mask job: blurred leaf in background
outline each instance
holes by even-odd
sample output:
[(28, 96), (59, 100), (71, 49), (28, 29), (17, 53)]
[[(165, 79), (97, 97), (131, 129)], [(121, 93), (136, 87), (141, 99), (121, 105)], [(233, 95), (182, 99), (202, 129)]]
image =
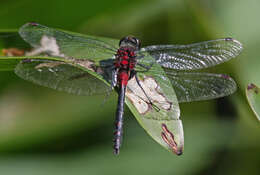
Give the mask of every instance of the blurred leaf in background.
[[(113, 157), (111, 145), (114, 116), (116, 105), (116, 93), (100, 108), (105, 96), (75, 96), (41, 87), (22, 80), (15, 76), (13, 72), (0, 72), (0, 149), (1, 153), (0, 164), (1, 172), (6, 175), (11, 174), (105, 174), (134, 174), (230, 174), (259, 174), (260, 152), (260, 128), (246, 100), (244, 88), (247, 84), (254, 82), (260, 85), (259, 68), (260, 23), (258, 21), (260, 1), (254, 0), (243, 1), (239, 0), (220, 0), (216, 1), (200, 0), (141, 0), (89, 1), (77, 0), (73, 1), (49, 0), (42, 1), (22, 0), (6, 0), (0, 2), (0, 31), (11, 31), (7, 29), (17, 29), (25, 23), (34, 21), (45, 25), (87, 34), (118, 38), (128, 35), (134, 35), (140, 39), (143, 45), (162, 44), (184, 44), (225, 37), (233, 37), (242, 42), (244, 49), (242, 55), (225, 64), (206, 70), (210, 72), (230, 74), (238, 83), (238, 90), (236, 94), (217, 100), (189, 103), (180, 105), (185, 137), (185, 146), (184, 155), (178, 157), (171, 154), (152, 141), (139, 126), (130, 112), (126, 112), (124, 144), (119, 157)], [(0, 38), (0, 48), (15, 45), (24, 45), (23, 41), (18, 39), (10, 40), (11, 34)]]
[(248, 102), (252, 110), (259, 121), (260, 121), (260, 94), (259, 96), (260, 91), (259, 86), (258, 88), (255, 84), (251, 83), (247, 86), (246, 90), (246, 94)]

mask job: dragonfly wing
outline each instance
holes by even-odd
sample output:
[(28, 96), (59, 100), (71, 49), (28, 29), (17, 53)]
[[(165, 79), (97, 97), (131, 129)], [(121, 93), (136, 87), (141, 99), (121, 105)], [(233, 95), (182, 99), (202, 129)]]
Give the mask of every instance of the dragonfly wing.
[(235, 81), (230, 77), (226, 75), (220, 74), (205, 73), (201, 73), (189, 72), (190, 73), (182, 72), (177, 72), (167, 71), (166, 69), (166, 74), (168, 78), (169, 78), (174, 89), (176, 93), (178, 101), (181, 102), (187, 102), (205, 100), (213, 99), (226, 96), (231, 94), (235, 92), (237, 88)]
[(177, 70), (193, 70), (206, 68), (211, 67), (229, 60), (239, 55), (242, 50), (242, 44), (238, 41), (234, 39), (230, 38), (224, 38), (226, 39), (221, 39), (202, 42), (193, 44), (185, 45), (161, 45), (149, 46), (141, 49), (140, 52), (141, 55), (147, 53), (148, 53), (155, 58), (156, 62), (160, 64), (163, 68), (169, 68)]
[(73, 65), (65, 63), (60, 61), (40, 60), (24, 60), (15, 67), (15, 73), (20, 77), (26, 80), (30, 81), (39, 85), (51, 88), (57, 90), (67, 92), (72, 94), (81, 95), (85, 95), (102, 94), (109, 90), (109, 86), (108, 86), (103, 82), (89, 73)]
[(107, 38), (99, 37), (84, 35), (79, 34), (65, 31), (51, 28), (38, 24), (34, 23), (27, 23), (20, 28), (19, 31), (20, 36), (33, 47), (36, 49), (28, 54), (35, 55), (42, 53), (42, 52), (47, 53), (52, 56), (69, 57), (85, 59), (90, 59), (96, 61), (105, 59), (110, 58), (115, 54), (118, 46), (119, 41), (117, 40)]

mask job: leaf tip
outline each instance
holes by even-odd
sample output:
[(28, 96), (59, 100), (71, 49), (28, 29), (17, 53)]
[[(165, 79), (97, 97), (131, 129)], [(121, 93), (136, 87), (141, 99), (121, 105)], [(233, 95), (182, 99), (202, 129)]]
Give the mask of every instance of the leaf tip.
[(174, 135), (173, 133), (169, 131), (166, 124), (162, 123), (162, 129), (163, 131), (161, 132), (161, 136), (164, 141), (170, 148), (173, 152), (174, 153), (179, 156), (183, 154), (183, 148), (182, 146), (178, 148), (178, 146), (176, 142), (175, 143)]

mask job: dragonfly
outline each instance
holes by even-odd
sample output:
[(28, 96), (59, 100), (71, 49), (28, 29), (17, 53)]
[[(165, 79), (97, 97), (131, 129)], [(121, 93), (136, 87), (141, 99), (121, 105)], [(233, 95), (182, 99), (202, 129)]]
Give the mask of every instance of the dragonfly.
[[(34, 49), (26, 53), (27, 59), (22, 60), (15, 68), (15, 73), (22, 78), (43, 86), (70, 93), (80, 95), (90, 95), (108, 93), (115, 89), (118, 94), (118, 100), (115, 121), (115, 129), (113, 143), (114, 154), (119, 154), (122, 142), (124, 106), (127, 97), (135, 107), (138, 113), (145, 116), (148, 112), (152, 113), (152, 118), (159, 120), (163, 119), (168, 120), (176, 112), (174, 107), (178, 107), (178, 103), (213, 99), (223, 97), (231, 94), (236, 91), (237, 86), (234, 80), (227, 75), (221, 74), (205, 73), (195, 72), (198, 70), (214, 66), (227, 61), (239, 55), (242, 49), (242, 44), (237, 40), (230, 38), (226, 38), (185, 45), (156, 45), (141, 47), (141, 41), (137, 38), (133, 36), (128, 36), (124, 37), (120, 40), (102, 37), (83, 35), (47, 27), (37, 23), (28, 23), (20, 28), (19, 33), (22, 38), (31, 45)], [(176, 150), (176, 144), (174, 137), (165, 124), (162, 124), (162, 138), (172, 149), (177, 154), (182, 154)], [(30, 56), (40, 55), (47, 59), (29, 59)], [(169, 95), (176, 95), (177, 102), (169, 100)], [(173, 91), (167, 93), (167, 89), (173, 88)], [(159, 112), (164, 112), (161, 119)], [(48, 57), (56, 58), (49, 61)]]

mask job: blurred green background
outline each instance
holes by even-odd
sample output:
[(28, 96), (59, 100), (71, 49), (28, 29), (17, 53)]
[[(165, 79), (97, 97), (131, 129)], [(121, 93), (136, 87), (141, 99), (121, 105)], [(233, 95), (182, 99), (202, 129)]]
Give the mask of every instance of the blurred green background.
[(67, 1), (63, 0), (1, 0), (0, 5), (0, 29), (16, 29), (27, 22), (34, 21), (49, 26), (87, 34), (118, 38), (131, 34), (141, 39), (143, 45), (160, 44), (184, 44), (226, 37), (233, 37), (243, 43), (244, 49), (240, 56), (226, 63), (207, 70), (209, 72), (228, 73), (238, 82), (238, 91), (231, 96), (215, 100), (201, 102), (181, 104), (181, 117), (184, 126), (185, 140), (184, 154), (178, 157), (164, 149), (149, 137), (139, 125), (127, 108), (125, 115), (125, 124), (124, 141), (120, 156), (116, 157), (112, 153), (112, 136), (117, 94), (113, 94), (103, 106), (104, 96), (74, 96), (35, 85), (20, 79), (12, 72), (0, 72), (0, 174), (7, 175), (17, 174), (21, 175), (92, 174), (179, 174), (214, 174), (227, 174), (232, 175), (253, 174), (260, 175), (260, 130), (259, 123), (250, 109), (245, 97), (245, 88), (248, 83), (254, 83), (260, 86), (260, 56), (259, 47), (260, 43), (259, 0), (132, 0), (98, 0), (94, 1), (82, 0)]

